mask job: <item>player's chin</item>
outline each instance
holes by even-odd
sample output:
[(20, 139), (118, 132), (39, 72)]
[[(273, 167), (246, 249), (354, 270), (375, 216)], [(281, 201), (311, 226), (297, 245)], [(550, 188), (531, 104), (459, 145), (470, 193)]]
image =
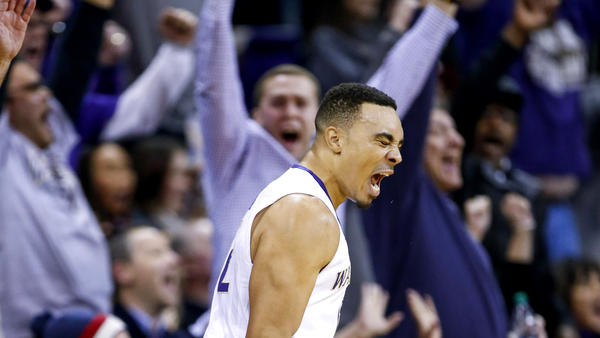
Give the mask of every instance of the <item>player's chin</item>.
[(361, 209), (366, 209), (370, 207), (374, 198), (369, 198), (371, 197), (363, 199), (357, 200), (356, 201), (356, 205)]

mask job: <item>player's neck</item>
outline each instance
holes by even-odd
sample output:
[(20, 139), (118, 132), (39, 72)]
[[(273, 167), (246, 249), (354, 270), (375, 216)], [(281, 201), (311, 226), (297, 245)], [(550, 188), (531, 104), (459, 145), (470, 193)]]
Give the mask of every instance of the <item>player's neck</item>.
[(309, 151), (301, 161), (300, 164), (311, 170), (323, 182), (332, 201), (334, 208), (337, 208), (345, 200), (347, 196), (341, 192), (340, 187), (332, 170), (331, 161), (328, 161), (322, 158), (311, 148)]

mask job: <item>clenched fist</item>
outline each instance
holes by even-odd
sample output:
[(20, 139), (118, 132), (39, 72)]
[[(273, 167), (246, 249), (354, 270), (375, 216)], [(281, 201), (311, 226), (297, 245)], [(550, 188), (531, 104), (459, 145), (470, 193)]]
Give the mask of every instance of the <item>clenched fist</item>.
[(198, 19), (193, 13), (184, 9), (174, 8), (167, 8), (161, 15), (159, 22), (159, 28), (161, 33), (167, 40), (184, 46), (190, 44), (195, 36)]

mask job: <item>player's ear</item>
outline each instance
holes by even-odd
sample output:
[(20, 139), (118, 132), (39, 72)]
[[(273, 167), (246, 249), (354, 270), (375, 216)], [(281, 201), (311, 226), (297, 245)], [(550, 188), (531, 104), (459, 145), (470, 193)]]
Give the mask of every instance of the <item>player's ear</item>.
[(324, 133), (324, 137), (325, 141), (328, 146), (335, 154), (339, 154), (342, 152), (344, 137), (342, 130), (333, 126), (330, 126), (325, 129)]

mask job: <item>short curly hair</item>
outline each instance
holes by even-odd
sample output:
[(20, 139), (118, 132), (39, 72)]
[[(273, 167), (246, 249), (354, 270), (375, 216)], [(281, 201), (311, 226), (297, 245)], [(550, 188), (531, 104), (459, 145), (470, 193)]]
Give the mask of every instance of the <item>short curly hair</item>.
[(350, 128), (360, 115), (361, 111), (361, 106), (364, 102), (392, 108), (396, 111), (397, 107), (396, 102), (386, 94), (379, 90), (364, 84), (356, 83), (343, 83), (330, 89), (325, 95), (321, 103), (315, 119), (315, 123), (317, 132), (322, 132), (329, 126), (334, 126), (346, 128)]

